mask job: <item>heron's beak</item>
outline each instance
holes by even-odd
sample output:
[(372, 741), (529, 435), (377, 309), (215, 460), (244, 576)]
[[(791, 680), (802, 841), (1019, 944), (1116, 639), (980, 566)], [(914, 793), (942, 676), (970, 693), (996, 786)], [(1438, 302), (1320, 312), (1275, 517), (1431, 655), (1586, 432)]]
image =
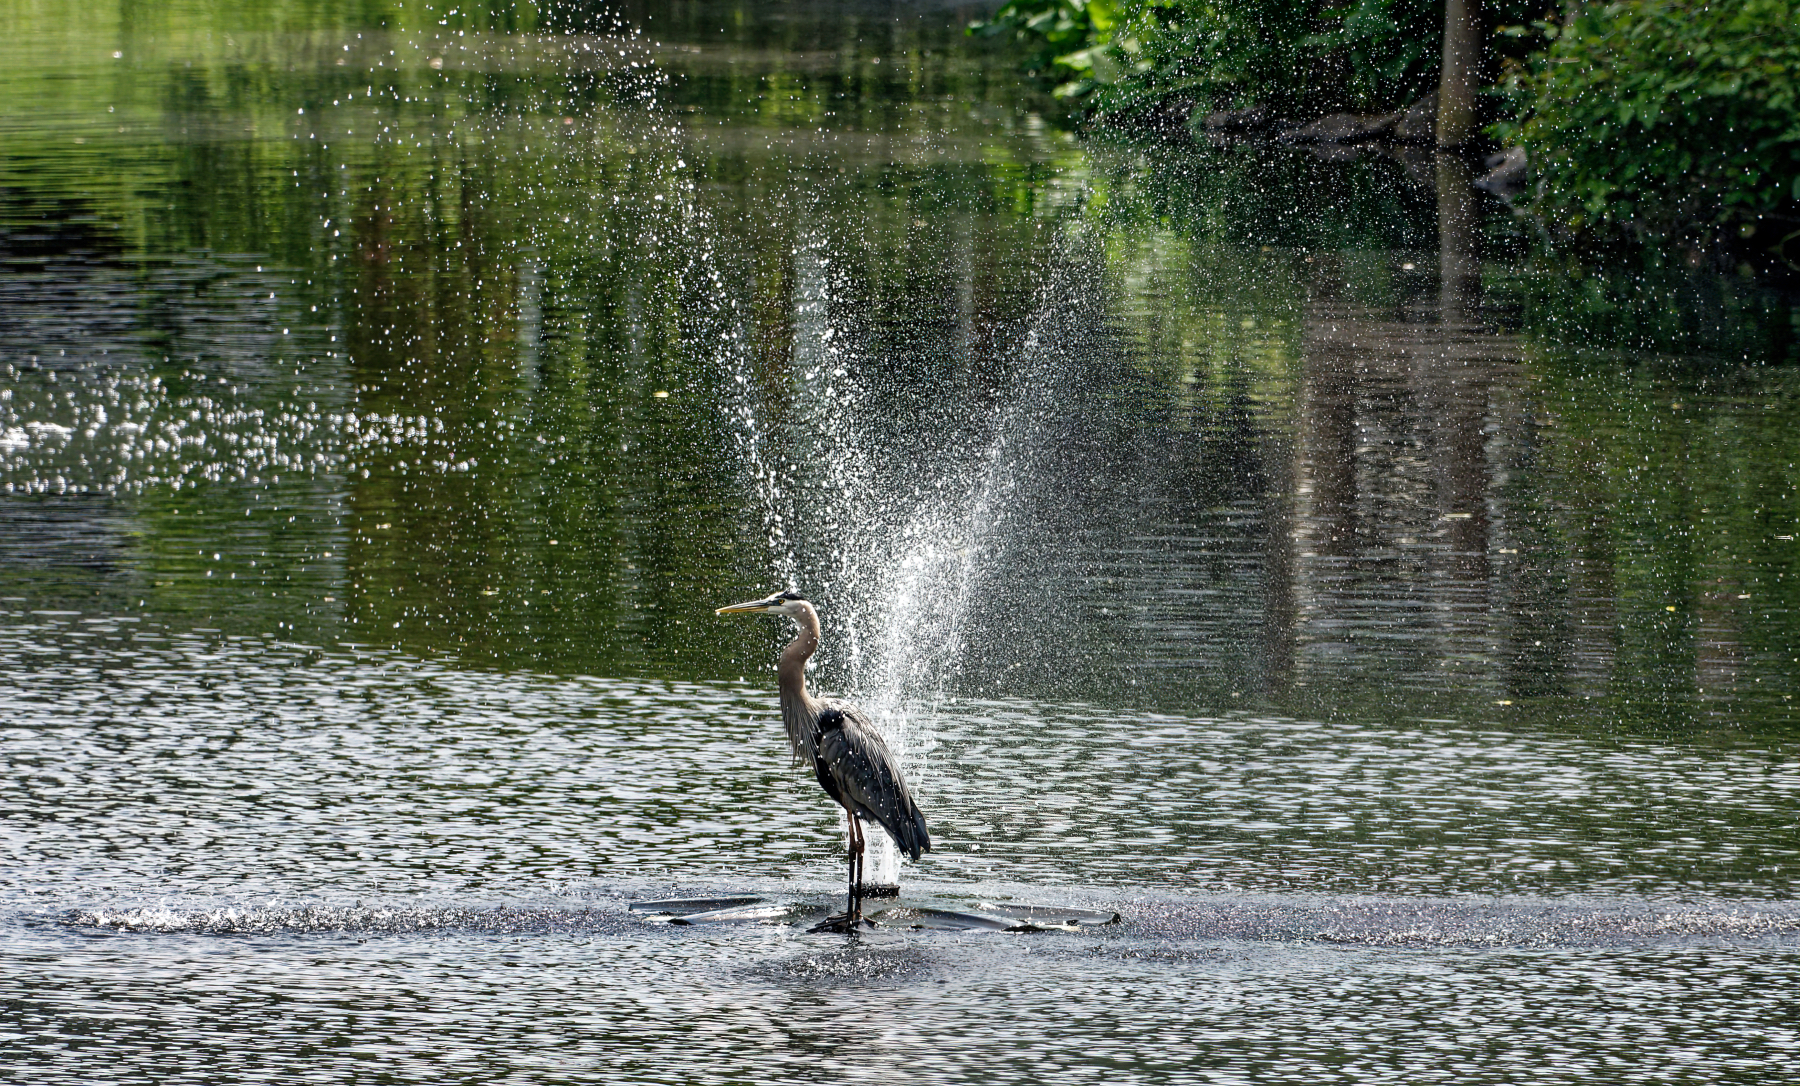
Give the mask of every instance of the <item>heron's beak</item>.
[(761, 613), (775, 610), (782, 602), (776, 597), (772, 596), (764, 599), (730, 605), (716, 609), (715, 613), (720, 615), (746, 613)]

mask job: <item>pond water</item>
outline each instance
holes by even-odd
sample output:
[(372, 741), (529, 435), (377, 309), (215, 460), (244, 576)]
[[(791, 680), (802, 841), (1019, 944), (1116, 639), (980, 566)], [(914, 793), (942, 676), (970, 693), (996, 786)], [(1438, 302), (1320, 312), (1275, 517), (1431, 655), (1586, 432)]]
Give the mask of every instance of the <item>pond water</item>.
[[(1467, 185), (1471, 164), (1411, 152), (1202, 147), (1074, 136), (960, 8), (839, 2), (480, 10), (395, 2), (0, 7), (0, 569), (0, 1052), (30, 1083), (305, 1081), (1772, 1082), (1800, 1062), (1800, 492), (1800, 407), (1791, 304), (1753, 279), (1686, 267), (1585, 268), (1533, 257), (1529, 226)], [(744, 894), (814, 912), (838, 900), (842, 820), (786, 754), (770, 671), (785, 628), (712, 609), (792, 584), (820, 604), (826, 635), (813, 684), (861, 699), (891, 738), (931, 824), (935, 850), (902, 870), (902, 905), (960, 910), (1023, 904), (1118, 912), (1115, 925), (1035, 934), (887, 928), (852, 940), (784, 922), (680, 926), (627, 908), (641, 899)]]

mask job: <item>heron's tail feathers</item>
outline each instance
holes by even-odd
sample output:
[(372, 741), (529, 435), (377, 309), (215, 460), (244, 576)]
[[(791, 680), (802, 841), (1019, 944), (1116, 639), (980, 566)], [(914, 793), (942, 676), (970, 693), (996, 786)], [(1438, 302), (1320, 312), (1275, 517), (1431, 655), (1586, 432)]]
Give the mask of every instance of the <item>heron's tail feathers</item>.
[(883, 826), (902, 852), (916, 862), (923, 853), (931, 850), (931, 841), (924, 817), (915, 804), (909, 804), (891, 823), (884, 821)]

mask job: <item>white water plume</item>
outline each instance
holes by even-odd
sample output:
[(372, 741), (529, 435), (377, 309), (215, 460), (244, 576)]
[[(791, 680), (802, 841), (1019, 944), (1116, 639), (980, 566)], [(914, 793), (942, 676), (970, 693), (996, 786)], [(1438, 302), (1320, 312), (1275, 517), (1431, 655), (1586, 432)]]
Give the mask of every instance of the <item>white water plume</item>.
[(1021, 489), (1031, 484), (1051, 419), (1050, 409), (1073, 350), (1085, 341), (1086, 263), (1063, 259), (1041, 286), (1012, 366), (1015, 376), (970, 447), (948, 444), (940, 450), (938, 470), (928, 491), (903, 479), (887, 480), (898, 489), (896, 506), (906, 510), (871, 553), (880, 563), (869, 575), (873, 605), (865, 615), (870, 648), (854, 675), (859, 689), (878, 712), (891, 716), (904, 737), (910, 725), (930, 728), (956, 678), (972, 656), (967, 632), (978, 593), (1000, 587), (992, 576), (1017, 559), (1009, 520)]
[[(1018, 376), (991, 408), (970, 403), (960, 426), (917, 433), (880, 419), (872, 386), (888, 368), (863, 355), (863, 337), (852, 312), (849, 278), (838, 269), (823, 238), (814, 235), (793, 250), (792, 340), (782, 381), (768, 389), (755, 381), (741, 352), (731, 354), (735, 434), (757, 497), (776, 578), (818, 602), (826, 632), (826, 684), (852, 696), (867, 710), (904, 764), (915, 789), (927, 778), (924, 756), (932, 746), (941, 706), (969, 652), (966, 635), (973, 600), (986, 574), (1003, 563), (1013, 495), (1030, 473), (1049, 404), (1072, 346), (1083, 339), (1085, 262), (1066, 260), (1041, 288), (1012, 369)], [(898, 883), (898, 857), (884, 834), (873, 833), (865, 877), (872, 884)]]

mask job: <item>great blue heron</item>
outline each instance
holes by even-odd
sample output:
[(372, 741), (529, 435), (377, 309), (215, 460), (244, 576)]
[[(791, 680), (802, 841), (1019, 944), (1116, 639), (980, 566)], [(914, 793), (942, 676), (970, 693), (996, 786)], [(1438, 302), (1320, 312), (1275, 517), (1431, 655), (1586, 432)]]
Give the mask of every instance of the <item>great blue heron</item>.
[(862, 863), (865, 841), (860, 821), (873, 820), (883, 827), (902, 852), (916, 861), (931, 845), (925, 819), (911, 797), (894, 756), (868, 718), (853, 705), (834, 699), (814, 699), (806, 689), (805, 666), (820, 644), (820, 624), (814, 607), (796, 592), (787, 591), (759, 600), (718, 608), (716, 614), (761, 613), (784, 615), (796, 622), (798, 634), (781, 653), (778, 667), (779, 699), (784, 725), (797, 762), (810, 764), (825, 792), (847, 811), (849, 826), (849, 903), (843, 917), (833, 917), (813, 930), (854, 930), (863, 925), (861, 910)]

